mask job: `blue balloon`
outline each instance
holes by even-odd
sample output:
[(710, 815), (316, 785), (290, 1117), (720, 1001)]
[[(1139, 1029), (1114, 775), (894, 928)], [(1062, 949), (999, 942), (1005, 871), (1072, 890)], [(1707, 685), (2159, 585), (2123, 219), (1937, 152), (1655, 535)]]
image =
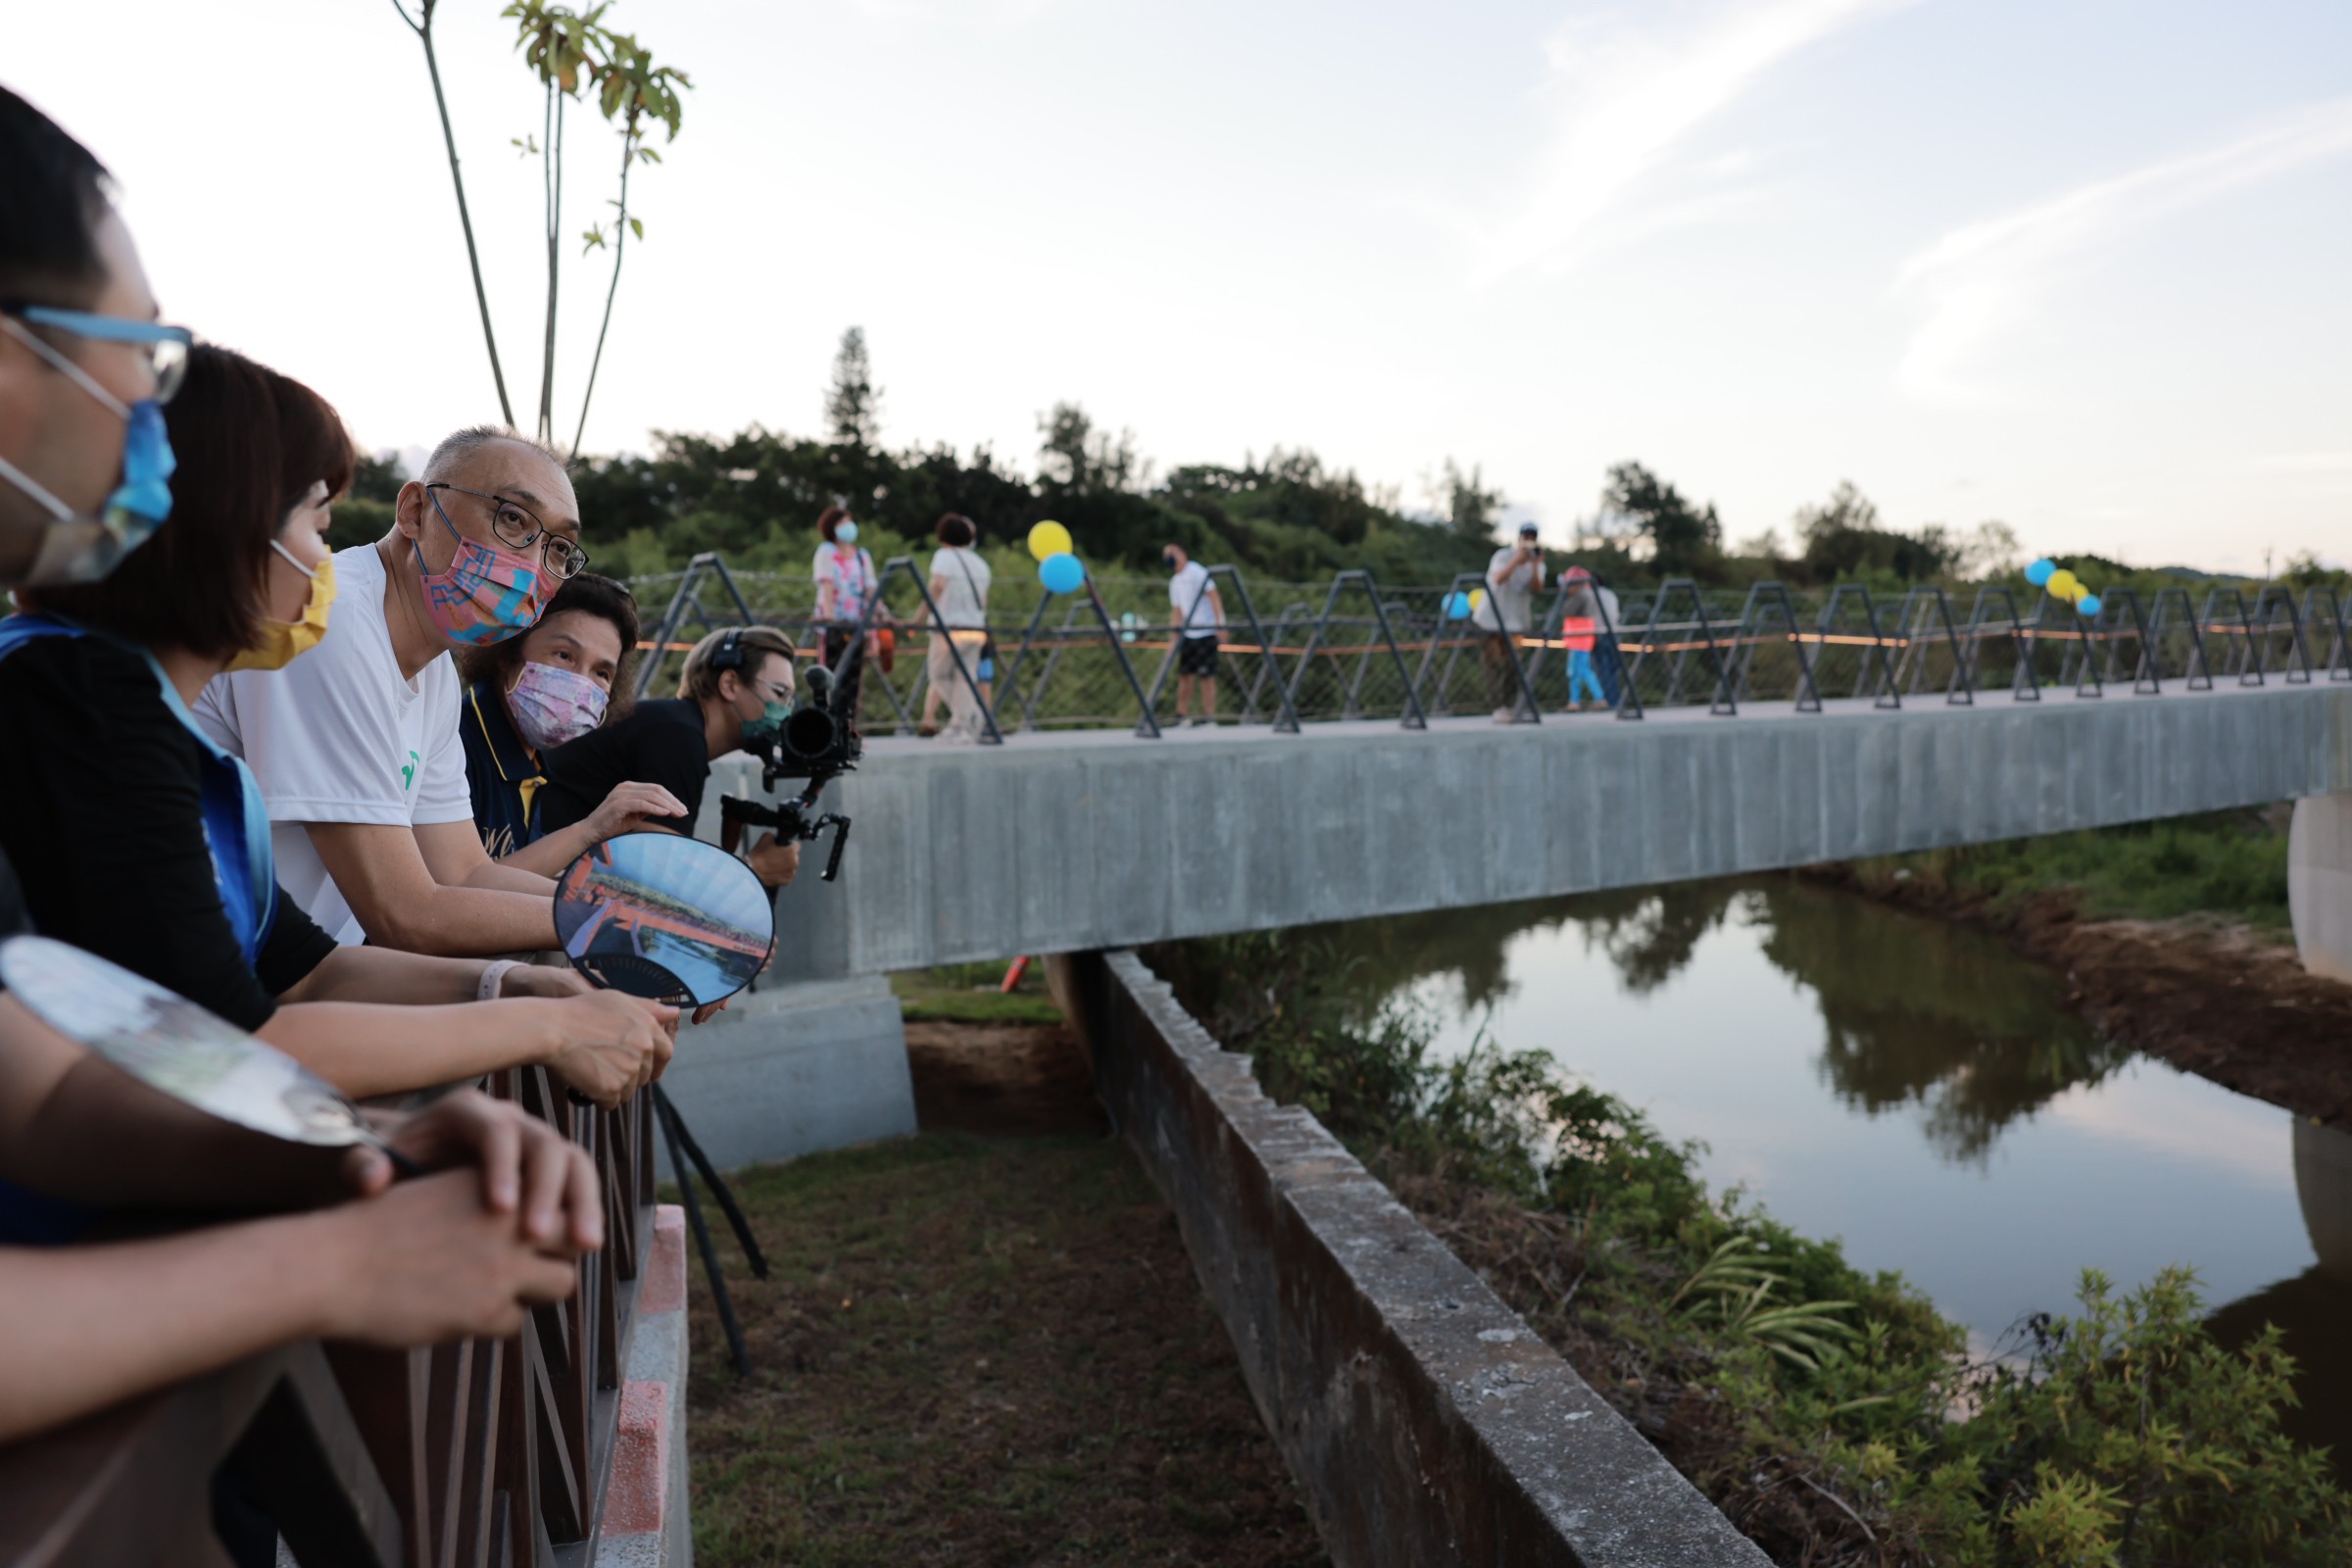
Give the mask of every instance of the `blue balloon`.
[(1086, 579), (1086, 572), (1082, 564), (1074, 554), (1064, 552), (1049, 556), (1040, 565), (1040, 581), (1050, 593), (1062, 594), (1075, 592), (1082, 587)]
[(2055, 563), (2045, 558), (2034, 561), (2025, 568), (2025, 576), (2028, 582), (2036, 587), (2044, 586), (2057, 568)]
[(2086, 594), (2077, 602), (2077, 609), (2084, 616), (2097, 616), (2102, 607), (2102, 600), (2095, 594)]
[(1445, 603), (1445, 613), (1448, 619), (1460, 619), (1469, 617), (1472, 608), (1468, 596), (1460, 592), (1454, 592), (1447, 597)]

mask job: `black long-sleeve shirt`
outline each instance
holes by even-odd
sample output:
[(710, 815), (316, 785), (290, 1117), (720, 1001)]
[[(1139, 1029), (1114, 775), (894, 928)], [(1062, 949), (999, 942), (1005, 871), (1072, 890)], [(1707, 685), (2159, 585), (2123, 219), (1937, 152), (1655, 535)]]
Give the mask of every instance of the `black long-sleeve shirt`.
[(165, 703), (152, 668), (139, 653), (95, 635), (37, 638), (0, 662), (0, 728), (6, 759), (0, 762), (0, 851), (15, 867), (25, 911), (42, 934), (81, 947), (169, 988), (247, 1030), (259, 1029), (275, 1011), (275, 996), (311, 972), (336, 945), (282, 890), (272, 929), (249, 967), (217, 888), (201, 811), (202, 751)]

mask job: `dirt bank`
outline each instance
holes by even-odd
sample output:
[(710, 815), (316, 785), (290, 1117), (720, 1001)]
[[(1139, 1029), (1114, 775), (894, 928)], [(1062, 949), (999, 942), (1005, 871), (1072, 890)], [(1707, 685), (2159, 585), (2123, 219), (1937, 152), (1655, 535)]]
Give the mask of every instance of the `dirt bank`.
[(2163, 921), (2079, 919), (2071, 892), (2042, 892), (2014, 910), (1995, 910), (1984, 897), (1917, 877), (1860, 876), (1849, 866), (1824, 866), (1800, 874), (1903, 907), (1974, 924), (2005, 937), (2019, 952), (2055, 967), (2067, 980), (2067, 1003), (2109, 1038), (2250, 1096), (2336, 1126), (2352, 1125), (2352, 986), (2305, 973), (2292, 946), (2224, 920), (2202, 918)]

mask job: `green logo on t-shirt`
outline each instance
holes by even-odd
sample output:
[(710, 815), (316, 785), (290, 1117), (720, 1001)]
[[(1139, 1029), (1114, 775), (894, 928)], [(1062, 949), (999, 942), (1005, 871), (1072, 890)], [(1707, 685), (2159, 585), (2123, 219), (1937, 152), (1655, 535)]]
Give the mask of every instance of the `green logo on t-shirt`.
[(409, 762), (401, 768), (404, 784), (404, 793), (413, 787), (415, 774), (420, 759), (417, 752), (412, 750), (408, 752)]

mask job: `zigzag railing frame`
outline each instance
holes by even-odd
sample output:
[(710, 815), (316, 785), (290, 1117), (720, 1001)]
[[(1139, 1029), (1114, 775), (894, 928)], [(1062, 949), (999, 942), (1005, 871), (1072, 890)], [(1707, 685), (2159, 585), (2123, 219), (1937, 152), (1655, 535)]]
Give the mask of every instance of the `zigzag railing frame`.
[(734, 577), (721, 557), (713, 551), (695, 554), (682, 575), (652, 640), (652, 649), (636, 672), (635, 697), (643, 699), (690, 614), (705, 634), (720, 625), (701, 603), (701, 591), (706, 580), (714, 576), (732, 600), (740, 618), (735, 624), (750, 625), (757, 619)]
[(1766, 579), (1750, 586), (1733, 639), (1733, 663), (1739, 674), (1733, 686), (1738, 699), (1749, 700), (1750, 678), (1756, 649), (1765, 639), (1766, 618), (1777, 602), (1785, 629), (1784, 634), (1796, 659), (1799, 675), (1795, 711), (1817, 713), (1823, 710), (1810, 657), (1796, 618), (1793, 604), (1784, 583)]
[(1682, 673), (1690, 653), (1703, 648), (1715, 675), (1715, 689), (1709, 705), (1712, 716), (1737, 716), (1737, 702), (1729, 683), (1726, 665), (1700, 592), (1693, 578), (1665, 579), (1654, 593), (1635, 660), (1626, 662), (1624, 679), (1628, 689), (1632, 690), (1642, 665), (1656, 649), (1662, 611), (1676, 593), (1687, 593), (1692, 602), (1700, 643), (1677, 646), (1675, 662), (1671, 666), (1665, 702), (1671, 707), (1682, 690)]
[(2014, 667), (2011, 685), (2013, 701), (2039, 702), (2042, 694), (2034, 662), (2042, 606), (2037, 603), (2033, 623), (2029, 625), (2018, 610), (2015, 594), (2004, 584), (1989, 584), (1980, 587), (1970, 612), (1967, 646), (1972, 687), (1982, 688), (1981, 671), (1984, 643), (1987, 636), (2000, 636), (1996, 621), (1986, 614), (1995, 599), (2005, 608)]
[(1909, 588), (1900, 607), (1898, 634), (1901, 639), (1905, 661), (1910, 663), (1910, 695), (1920, 695), (1920, 682), (1926, 671), (1927, 650), (1935, 645), (1931, 638), (1920, 635), (1921, 607), (1933, 611), (1932, 620), (1941, 626), (1943, 642), (1951, 656), (1953, 668), (1945, 687), (1946, 706), (1974, 706), (1975, 688), (1968, 659), (1962, 653), (1946, 594), (1939, 586), (1921, 584)]
[(2325, 623), (2331, 631), (2330, 646), (2323, 666), (2328, 680), (2352, 679), (2352, 630), (2348, 630), (2346, 617), (2340, 596), (2331, 588), (2317, 586), (2307, 590), (2304, 607), (2304, 618), (2307, 625), (2318, 617), (2317, 604), (2323, 593), (2328, 599), (2328, 614)]
[(2159, 588), (2150, 607), (2149, 623), (2150, 657), (2157, 668), (2161, 667), (2167, 612), (2177, 603), (2180, 612), (2179, 620), (2189, 641), (2189, 655), (2182, 662), (2183, 687), (2190, 692), (2213, 690), (2214, 670), (2205, 643), (2201, 620), (2184, 586)]
[(1328, 591), (1325, 604), (1295, 665), (1285, 695), (1285, 707), (1295, 713), (1297, 693), (1345, 588), (1355, 583), (1365, 590), (1383, 640), (1403, 682), (1406, 710), (1400, 719), (1400, 728), (1427, 729), (1427, 719), (1414, 684), (1395, 638), (1375, 578), (1367, 569), (1353, 568), (1337, 572)]
[(2301, 615), (2290, 589), (2282, 585), (2267, 585), (2259, 591), (2253, 614), (2261, 620), (2261, 649), (2263, 664), (2267, 671), (2271, 649), (2277, 634), (2278, 617), (2282, 612), (2286, 619), (2289, 637), (2287, 662), (2281, 673), (2286, 684), (2309, 684), (2313, 678), (2312, 664), (2303, 631)]

